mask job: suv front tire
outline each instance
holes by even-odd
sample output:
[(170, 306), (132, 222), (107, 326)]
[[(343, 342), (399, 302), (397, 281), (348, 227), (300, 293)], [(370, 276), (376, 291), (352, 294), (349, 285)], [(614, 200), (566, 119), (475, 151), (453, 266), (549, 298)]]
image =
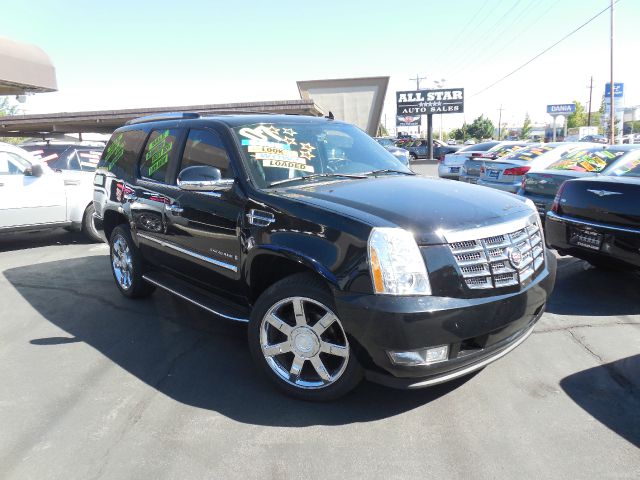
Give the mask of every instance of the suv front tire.
[(252, 311), (248, 332), (251, 354), (262, 371), (284, 392), (300, 399), (314, 401), (327, 401), (337, 399), (355, 388), (363, 377), (362, 368), (358, 362), (345, 330), (336, 314), (332, 295), (323, 283), (311, 274), (295, 274), (277, 282), (265, 291), (258, 299)]

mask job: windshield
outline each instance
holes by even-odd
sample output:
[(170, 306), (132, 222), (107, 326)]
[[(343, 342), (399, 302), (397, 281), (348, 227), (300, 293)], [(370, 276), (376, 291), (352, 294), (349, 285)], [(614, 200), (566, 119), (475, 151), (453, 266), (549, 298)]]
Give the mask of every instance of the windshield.
[(638, 150), (626, 155), (613, 165), (610, 173), (611, 175), (633, 177), (640, 177), (640, 150)]
[(327, 177), (346, 178), (339, 175), (364, 174), (379, 170), (395, 171), (409, 174), (413, 173), (383, 147), (361, 130), (353, 125), (327, 122), (293, 123), (276, 122), (244, 125), (234, 128), (251, 177), (259, 188), (268, 188), (288, 180), (293, 184), (304, 179), (319, 181), (326, 181)]
[(605, 150), (599, 147), (585, 149), (578, 149), (570, 151), (561, 156), (559, 160), (551, 164), (548, 168), (550, 170), (569, 170), (583, 172), (599, 173), (615, 160), (625, 153), (624, 151), (609, 150)]
[(499, 143), (497, 142), (485, 142), (483, 143), (482, 143), (471, 145), (466, 146), (457, 151), (459, 152), (472, 151), (486, 151), (494, 147)]
[(80, 146), (76, 147), (67, 145), (32, 145), (23, 147), (30, 152), (37, 159), (45, 163), (51, 168), (55, 170), (70, 170), (95, 171), (96, 167), (101, 155), (102, 149), (98, 147), (88, 147)]
[(503, 157), (504, 160), (514, 160), (531, 161), (539, 156), (548, 152), (554, 149), (555, 147), (543, 145), (534, 145), (523, 148), (521, 148)]

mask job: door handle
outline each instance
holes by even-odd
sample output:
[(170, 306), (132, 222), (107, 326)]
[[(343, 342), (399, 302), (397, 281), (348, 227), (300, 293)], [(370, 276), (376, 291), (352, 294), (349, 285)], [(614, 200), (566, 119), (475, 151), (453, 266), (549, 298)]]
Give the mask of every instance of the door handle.
[(179, 216), (184, 212), (184, 209), (178, 205), (176, 204), (172, 204), (174, 205), (166, 205), (166, 210), (170, 212), (172, 215)]

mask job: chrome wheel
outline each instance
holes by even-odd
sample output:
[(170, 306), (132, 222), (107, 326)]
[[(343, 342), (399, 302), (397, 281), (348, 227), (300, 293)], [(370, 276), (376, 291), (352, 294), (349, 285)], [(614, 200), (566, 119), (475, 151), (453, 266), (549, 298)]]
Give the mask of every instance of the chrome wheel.
[(289, 297), (278, 302), (269, 309), (261, 321), (260, 330), (260, 344), (262, 352), (269, 367), (284, 381), (299, 388), (310, 389), (317, 389), (329, 386), (338, 380), (344, 372), (348, 362), (350, 351), (347, 338), (339, 319), (328, 307), (317, 301), (304, 297)]
[(119, 235), (114, 238), (111, 255), (113, 271), (117, 281), (121, 288), (128, 290), (132, 285), (133, 263), (131, 253), (128, 245), (126, 241), (122, 236)]

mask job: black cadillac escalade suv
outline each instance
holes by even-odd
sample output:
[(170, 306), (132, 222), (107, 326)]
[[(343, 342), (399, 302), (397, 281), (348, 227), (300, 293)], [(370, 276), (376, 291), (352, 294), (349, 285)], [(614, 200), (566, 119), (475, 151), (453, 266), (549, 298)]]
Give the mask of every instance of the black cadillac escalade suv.
[(334, 399), (354, 388), (363, 377), (392, 387), (420, 388), (466, 375), (505, 355), (527, 338), (541, 314), (555, 281), (555, 259), (545, 249), (539, 218), (533, 206), (519, 197), (467, 184), (417, 176), (356, 126), (324, 118), (276, 115), (237, 115), (201, 117), (193, 112), (140, 118), (115, 131), (101, 158), (95, 179), (95, 207), (109, 241), (113, 274), (121, 294), (133, 298), (148, 295), (158, 286), (223, 318), (248, 323), (249, 348), (258, 366), (285, 392), (308, 400)]

